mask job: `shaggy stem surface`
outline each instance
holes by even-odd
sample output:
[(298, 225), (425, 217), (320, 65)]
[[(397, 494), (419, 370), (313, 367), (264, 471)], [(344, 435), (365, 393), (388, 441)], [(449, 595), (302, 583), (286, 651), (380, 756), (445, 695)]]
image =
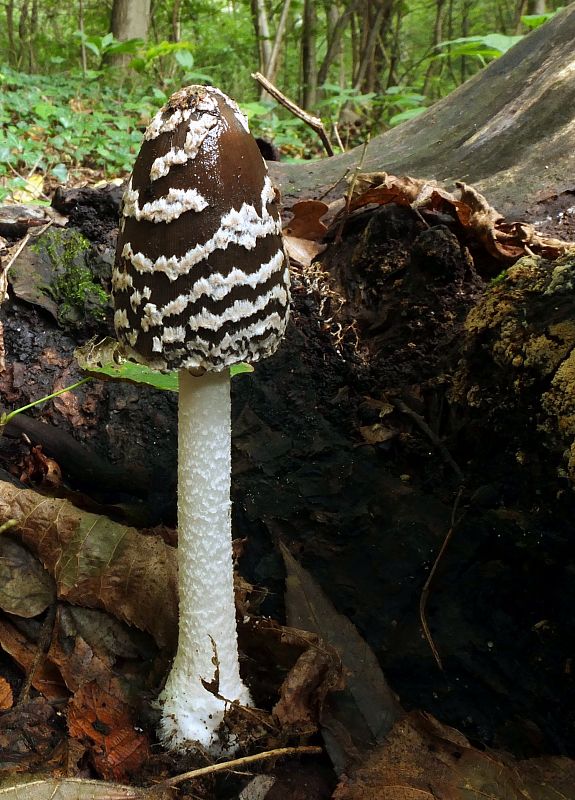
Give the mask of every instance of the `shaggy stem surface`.
[[(249, 704), (249, 694), (239, 675), (233, 581), (230, 486), (231, 468), (231, 414), (229, 369), (219, 373), (207, 373), (201, 377), (193, 377), (184, 369), (179, 374), (178, 539), (179, 598), (180, 613), (178, 649), (166, 686), (159, 699), (163, 707), (160, 736), (169, 748), (181, 750), (196, 742), (216, 752), (225, 749), (217, 735), (226, 707), (225, 700)], [(212, 684), (208, 690), (202, 681)]]

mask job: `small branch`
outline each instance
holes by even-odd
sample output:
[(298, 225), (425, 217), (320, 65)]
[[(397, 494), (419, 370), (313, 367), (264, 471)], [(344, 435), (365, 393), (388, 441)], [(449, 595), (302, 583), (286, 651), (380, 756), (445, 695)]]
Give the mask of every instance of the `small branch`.
[(345, 224), (350, 214), (350, 208), (354, 189), (359, 175), (362, 170), (369, 142), (367, 138), (364, 143), (360, 157), (350, 181), (345, 197), (345, 206), (341, 213), (341, 220), (338, 226), (334, 239), (335, 243), (339, 243), (341, 240)]
[(16, 250), (11, 256), (9, 260), (3, 269), (4, 274), (6, 274), (14, 262), (20, 254), (28, 242), (31, 237), (31, 235), (28, 231), (18, 246)]
[(328, 156), (334, 156), (334, 151), (325, 128), (321, 119), (310, 114), (302, 109), (289, 99), (263, 75), (259, 72), (256, 72), (251, 75), (267, 92), (294, 115), (314, 130), (321, 140)]
[(35, 677), (38, 671), (43, 665), (51, 643), (56, 615), (56, 603), (54, 600), (49, 607), (41, 627), (38, 639), (36, 653), (32, 664), (23, 683), (17, 700), (16, 705), (20, 705), (28, 702), (30, 691)]
[(407, 405), (406, 403), (399, 399), (395, 399), (391, 402), (397, 409), (412, 419), (438, 450), (443, 459), (454, 471), (460, 483), (464, 483), (464, 477), (461, 470), (440, 438), (436, 435), (423, 418)]
[(461, 518), (457, 521), (455, 517), (464, 487), (460, 486), (453, 505), (451, 516), (450, 527), (424, 585), (421, 593), (419, 606), (420, 620), (425, 637), (430, 647), (439, 669), (443, 671), (443, 665), (438, 651), (433, 640), (427, 621), (426, 614), (426, 608), (431, 582), (437, 570), (438, 566), (451, 539), (455, 529)]
[(323, 753), (322, 747), (306, 746), (302, 747), (293, 747), (281, 748), (212, 765), (181, 774), (160, 782), (160, 786), (175, 786), (185, 781), (222, 771), (231, 770), (235, 770), (240, 767), (253, 763), (274, 758), (296, 755), (317, 755)]
[[(32, 236), (37, 237), (41, 235), (54, 224), (54, 220), (50, 219), (48, 222), (32, 234), (28, 231), (18, 246), (16, 250), (11, 256), (9, 260), (2, 270), (3, 275), (7, 275), (8, 271), (20, 254)], [(4, 298), (2, 297), (0, 300), (1, 303)]]

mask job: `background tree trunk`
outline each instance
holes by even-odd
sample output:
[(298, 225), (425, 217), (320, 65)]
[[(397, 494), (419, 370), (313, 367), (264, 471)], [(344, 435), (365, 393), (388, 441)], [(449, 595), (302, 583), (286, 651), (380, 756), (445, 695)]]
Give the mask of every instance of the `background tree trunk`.
[(302, 97), (301, 102), (303, 107), (308, 110), (313, 111), (317, 102), (318, 72), (316, 46), (316, 37), (317, 15), (315, 5), (315, 0), (304, 0), (302, 43), (301, 55), (302, 59)]
[[(111, 31), (116, 39), (123, 41), (135, 38), (147, 39), (150, 17), (150, 0), (113, 0), (111, 23)], [(120, 65), (125, 65), (132, 57), (128, 55), (116, 55), (111, 58), (109, 62)]]
[(270, 61), (272, 50), (272, 46), (270, 37), (269, 22), (265, 0), (252, 0), (252, 16), (257, 40), (259, 57), (259, 69), (265, 76), (267, 65)]

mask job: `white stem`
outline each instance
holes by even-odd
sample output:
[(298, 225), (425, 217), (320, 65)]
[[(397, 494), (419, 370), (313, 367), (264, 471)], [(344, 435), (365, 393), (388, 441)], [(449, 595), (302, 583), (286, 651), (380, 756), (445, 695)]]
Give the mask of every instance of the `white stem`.
[(218, 694), (226, 700), (249, 704), (249, 694), (239, 675), (233, 582), (230, 485), (231, 467), (231, 419), (229, 370), (218, 373), (207, 373), (198, 379), (182, 369), (179, 376), (178, 536), (179, 602), (179, 636), (177, 653), (164, 690), (159, 699), (164, 708), (159, 735), (171, 749), (183, 749), (194, 741), (214, 750), (222, 749), (214, 735), (223, 719), (226, 703), (203, 686), (202, 680), (212, 684), (219, 669)]

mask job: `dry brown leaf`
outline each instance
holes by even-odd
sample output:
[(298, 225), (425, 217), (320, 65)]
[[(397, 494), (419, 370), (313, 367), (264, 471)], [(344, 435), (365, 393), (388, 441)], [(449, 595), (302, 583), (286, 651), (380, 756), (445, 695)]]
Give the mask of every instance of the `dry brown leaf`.
[(327, 204), (321, 201), (310, 199), (297, 202), (288, 210), (294, 215), (286, 227), (286, 232), (290, 235), (297, 238), (313, 240), (322, 240), (327, 230), (327, 226), (320, 220), (327, 212), (329, 208)]
[(20, 543), (6, 537), (0, 537), (0, 608), (8, 613), (27, 618), (35, 617), (43, 612), (55, 600), (55, 588), (53, 579), (43, 567), (35, 556)]
[(11, 785), (6, 785), (0, 788), (0, 800), (171, 800), (173, 795), (168, 788), (164, 790), (160, 787), (154, 787), (150, 789), (139, 788), (112, 783), (74, 778), (39, 780), (35, 780), (28, 775), (28, 780)]
[(27, 703), (21, 703), (0, 713), (0, 771), (5, 771), (12, 774), (16, 772), (27, 772), (39, 768), (47, 770), (52, 766), (61, 767), (61, 750), (58, 746), (62, 741), (63, 733), (61, 724), (57, 718), (54, 708), (41, 696)]
[(59, 606), (49, 651), (50, 661), (58, 667), (68, 689), (73, 693), (83, 685), (95, 680), (101, 685), (106, 685), (111, 680), (118, 681), (117, 677), (112, 677), (111, 670), (115, 660), (103, 647), (98, 654), (79, 632), (73, 618), (71, 610), (64, 606)]
[(339, 660), (332, 648), (319, 647), (311, 647), (302, 653), (286, 677), (280, 689), (280, 698), (272, 712), (282, 731), (301, 735), (316, 732), (325, 698), (329, 691), (342, 689), (341, 670)]
[(309, 267), (316, 257), (326, 249), (326, 245), (307, 239), (296, 237), (292, 235), (284, 235), (283, 238), (285, 248), (291, 263), (305, 267)]
[[(0, 618), (0, 646), (7, 653), (19, 664), (27, 675), (34, 666), (37, 655), (37, 646), (33, 643), (29, 642), (21, 632), (4, 620)], [(35, 667), (32, 682), (32, 686), (40, 692), (47, 700), (60, 700), (68, 697), (68, 692), (57, 667), (49, 658), (44, 658)]]
[(486, 198), (473, 187), (462, 182), (457, 182), (458, 193), (451, 193), (432, 183), (407, 176), (396, 176), (385, 173), (366, 173), (355, 176), (351, 200), (345, 214), (371, 204), (383, 205), (391, 202), (423, 211), (438, 211), (449, 214), (466, 230), (471, 237), (479, 242), (492, 257), (511, 263), (531, 251), (549, 258), (556, 258), (575, 246), (573, 242), (567, 242), (541, 236), (534, 227), (525, 223), (506, 221), (500, 213), (490, 205)]
[(103, 778), (119, 781), (136, 772), (150, 756), (148, 738), (134, 726), (129, 707), (94, 681), (77, 690), (69, 705), (68, 722), (70, 735), (87, 742), (96, 770)]
[(569, 759), (556, 757), (516, 761), (509, 755), (474, 749), (465, 737), (454, 729), (443, 725), (431, 716), (420, 712), (411, 712), (408, 716), (396, 723), (385, 743), (372, 753), (363, 765), (348, 777), (343, 778), (333, 796), (333, 800), (441, 800), (551, 800), (575, 800), (575, 762)]
[(377, 422), (376, 424), (360, 427), (359, 431), (364, 441), (370, 444), (378, 444), (387, 442), (397, 436), (397, 431), (384, 426)]
[(0, 523), (13, 518), (19, 522), (15, 532), (55, 578), (59, 598), (87, 607), (103, 608), (118, 618), (152, 634), (160, 645), (173, 645), (177, 636), (177, 598), (176, 551), (158, 537), (141, 535), (136, 529), (123, 526), (104, 517), (79, 510), (66, 500), (47, 498), (29, 490), (22, 490), (0, 481)]
[(286, 612), (288, 623), (298, 628), (312, 631), (337, 650), (344, 666), (346, 690), (352, 695), (357, 714), (363, 718), (375, 741), (380, 741), (387, 732), (401, 711), (396, 699), (388, 687), (376, 657), (350, 620), (337, 611), (329, 599), (304, 568), (294, 559), (285, 546), (280, 546), (286, 569)]
[(0, 677), (0, 710), (6, 710), (11, 708), (13, 704), (13, 695), (11, 686), (5, 678)]
[(368, 187), (364, 182), (360, 183), (364, 191), (358, 191), (357, 180), (348, 210), (352, 211), (370, 204), (384, 205), (392, 202), (404, 206), (410, 206), (417, 201), (421, 202), (422, 196), (428, 196), (436, 187), (423, 180), (414, 179), (408, 176), (397, 177), (386, 173), (372, 175), (373, 184)]

